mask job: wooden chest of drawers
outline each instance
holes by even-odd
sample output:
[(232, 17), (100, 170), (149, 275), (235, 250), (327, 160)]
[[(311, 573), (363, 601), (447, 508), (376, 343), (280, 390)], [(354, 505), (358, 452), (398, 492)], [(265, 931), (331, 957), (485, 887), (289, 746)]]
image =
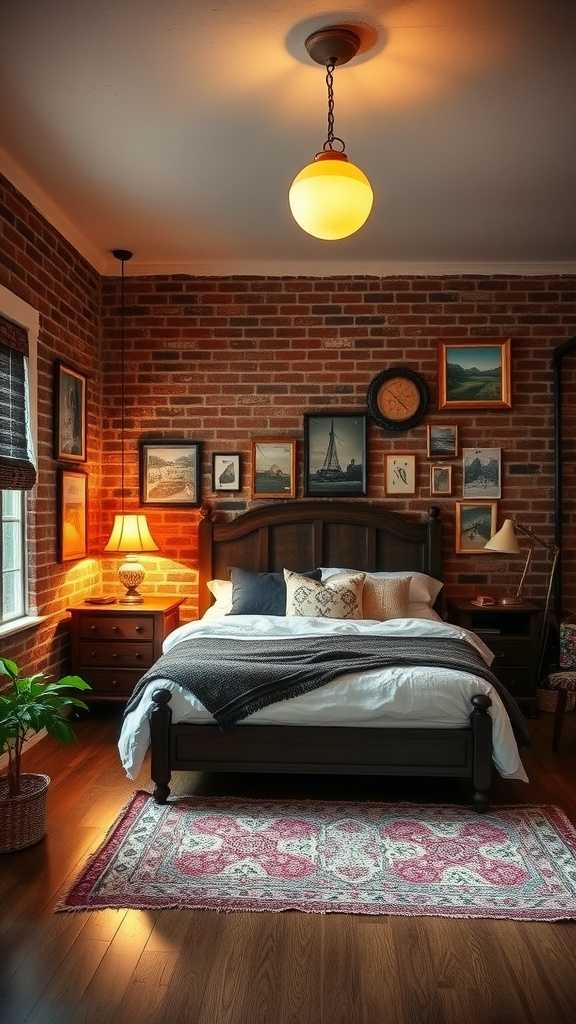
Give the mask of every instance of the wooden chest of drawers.
[(449, 620), (476, 633), (494, 653), (492, 669), (497, 677), (516, 699), (527, 713), (531, 713), (535, 707), (539, 645), (542, 611), (538, 605), (528, 603), (517, 606), (491, 606), (479, 608), (468, 602), (451, 602)]
[(82, 603), (71, 607), (72, 671), (85, 679), (93, 688), (86, 698), (88, 701), (101, 700), (126, 701), (137, 681), (160, 655), (163, 640), (179, 623), (179, 609), (184, 597), (146, 598), (141, 605), (128, 605), (116, 604), (98, 606)]

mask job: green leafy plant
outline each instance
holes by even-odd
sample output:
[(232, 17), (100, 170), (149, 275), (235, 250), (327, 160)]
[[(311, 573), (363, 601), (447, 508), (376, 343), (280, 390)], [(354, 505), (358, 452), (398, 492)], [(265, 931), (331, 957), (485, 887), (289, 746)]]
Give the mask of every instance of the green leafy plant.
[(54, 683), (44, 682), (44, 673), (38, 673), (29, 677), (20, 677), (20, 671), (16, 662), (0, 657), (0, 676), (8, 676), (11, 684), (0, 690), (0, 754), (8, 752), (8, 797), (17, 797), (20, 793), (21, 760), (23, 745), (28, 735), (46, 729), (49, 735), (64, 743), (69, 743), (76, 737), (66, 717), (67, 709), (73, 707), (87, 710), (87, 706), (82, 700), (70, 695), (70, 690), (85, 691), (92, 688), (79, 676), (66, 676)]

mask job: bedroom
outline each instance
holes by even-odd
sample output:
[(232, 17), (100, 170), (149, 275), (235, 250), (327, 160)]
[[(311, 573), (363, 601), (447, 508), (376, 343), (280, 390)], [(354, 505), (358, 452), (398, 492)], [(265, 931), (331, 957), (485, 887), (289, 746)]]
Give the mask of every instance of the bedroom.
[[(57, 691), (89, 707), (33, 706), (20, 779), (51, 777), (29, 814), (7, 789), (17, 761), (3, 703), (0, 815), (2, 1020), (378, 1021), (568, 1021), (574, 1019), (574, 893), (576, 592), (575, 360), (576, 284), (569, 112), (575, 15), (569, 2), (455, 5), (447, 0), (323, 6), (313, 3), (156, 4), (126, 0), (111, 6), (10, 0), (3, 4), (0, 217), (0, 388), (12, 421), (0, 420), (2, 511), (2, 699), (14, 691), (9, 670), (85, 679), (92, 689)], [(338, 238), (316, 238), (290, 184), (307, 165), (330, 171), (341, 187), (361, 185), (365, 223), (349, 224), (356, 201), (337, 201)], [(163, 656), (171, 665), (130, 698), (135, 685)], [(327, 178), (307, 211), (322, 216)], [(334, 71), (326, 77), (326, 45), (339, 48)], [(138, 863), (125, 883), (121, 870), (131, 855)]]

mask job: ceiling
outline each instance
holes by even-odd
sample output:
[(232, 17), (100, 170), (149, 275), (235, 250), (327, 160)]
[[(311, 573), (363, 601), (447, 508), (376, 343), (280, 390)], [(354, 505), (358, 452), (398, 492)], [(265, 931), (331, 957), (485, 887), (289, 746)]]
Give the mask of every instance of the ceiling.
[[(108, 250), (123, 245), (136, 251), (130, 272), (251, 273), (352, 273), (576, 270), (574, 123), (576, 4), (571, 0), (360, 0), (352, 7), (338, 0), (15, 0), (2, 0), (0, 19), (0, 167), (102, 271), (115, 267)], [(302, 43), (310, 30), (337, 22), (362, 24), (373, 46), (335, 74), (337, 133), (346, 139), (348, 153), (372, 180), (376, 201), (370, 221), (357, 235), (339, 242), (321, 242), (302, 233), (290, 216), (286, 197), (291, 179), (313, 156), (325, 138), (325, 89), (322, 69), (309, 60)]]

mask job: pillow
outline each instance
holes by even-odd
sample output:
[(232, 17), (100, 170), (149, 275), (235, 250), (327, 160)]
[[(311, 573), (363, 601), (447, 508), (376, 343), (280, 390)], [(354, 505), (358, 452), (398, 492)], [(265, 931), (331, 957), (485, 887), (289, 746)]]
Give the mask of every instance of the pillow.
[[(249, 614), (256, 614), (285, 616), (286, 612), (286, 587), (283, 572), (274, 573), (270, 572), (257, 573), (238, 568), (231, 568), (232, 585), (232, 601), (229, 615)], [(317, 570), (301, 573), (303, 577), (318, 581), (321, 579), (321, 570)]]
[(228, 615), (232, 606), (232, 585), (231, 581), (214, 579), (207, 582), (207, 586), (209, 590), (215, 598), (215, 603), (209, 607), (201, 618), (219, 618), (217, 617)]
[[(444, 584), (424, 573), (403, 571), (405, 572), (378, 572), (366, 573), (367, 577), (381, 579), (390, 579), (411, 577), (409, 599), (410, 603), (425, 603), (429, 605), (433, 605)], [(339, 573), (345, 572), (352, 573), (360, 573), (364, 570), (334, 568), (321, 568), (322, 580), (324, 581)]]
[(362, 619), (362, 592), (365, 578), (364, 574), (348, 575), (324, 583), (284, 569), (284, 576), (286, 584), (286, 616), (309, 616), (342, 619)]
[(404, 618), (409, 617), (409, 593), (411, 577), (403, 577), (396, 579), (376, 579), (366, 575), (362, 599), (363, 615), (365, 619), (384, 621), (394, 618)]

